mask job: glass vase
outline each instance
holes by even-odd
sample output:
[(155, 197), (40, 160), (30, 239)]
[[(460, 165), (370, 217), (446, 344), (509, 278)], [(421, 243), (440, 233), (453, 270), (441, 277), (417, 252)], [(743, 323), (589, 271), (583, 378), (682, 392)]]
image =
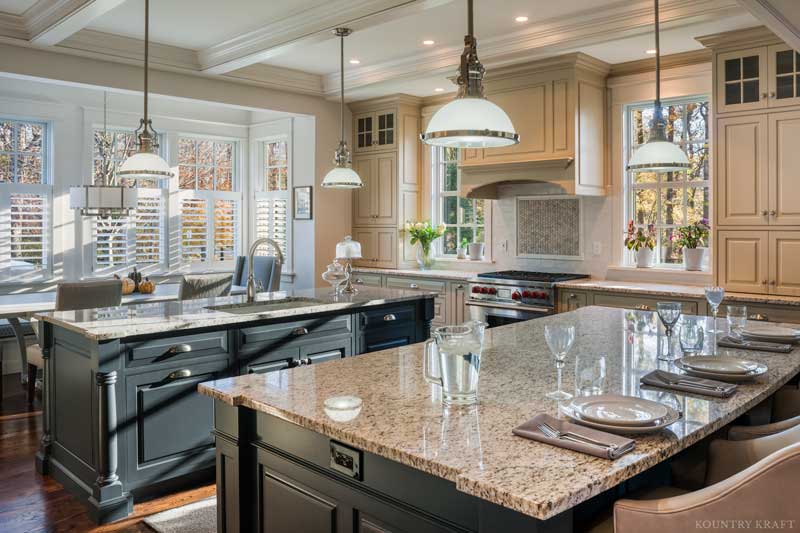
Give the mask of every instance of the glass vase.
[(425, 246), (420, 243), (417, 247), (416, 256), (417, 261), (418, 265), (421, 270), (428, 270), (432, 268), (433, 264), (433, 258), (431, 253), (431, 249), (430, 245)]

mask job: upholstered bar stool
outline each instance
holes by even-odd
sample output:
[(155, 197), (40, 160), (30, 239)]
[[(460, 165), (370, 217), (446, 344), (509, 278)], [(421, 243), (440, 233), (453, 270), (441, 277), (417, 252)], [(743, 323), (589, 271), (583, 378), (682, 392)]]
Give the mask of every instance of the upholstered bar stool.
[(727, 440), (747, 440), (775, 434), (800, 425), (800, 386), (796, 384), (784, 386), (775, 393), (772, 400), (771, 417), (771, 422), (767, 424), (751, 426), (733, 426), (728, 430)]
[[(256, 281), (261, 287), (260, 291), (273, 292), (280, 290), (281, 264), (274, 256), (256, 256), (253, 258), (254, 264), (254, 277)], [(244, 256), (238, 256), (236, 262), (233, 279), (233, 284), (239, 286), (245, 286), (247, 283), (248, 273), (247, 258)]]
[(182, 276), (178, 298), (178, 300), (186, 300), (226, 296), (230, 294), (233, 279), (231, 274), (194, 274)]

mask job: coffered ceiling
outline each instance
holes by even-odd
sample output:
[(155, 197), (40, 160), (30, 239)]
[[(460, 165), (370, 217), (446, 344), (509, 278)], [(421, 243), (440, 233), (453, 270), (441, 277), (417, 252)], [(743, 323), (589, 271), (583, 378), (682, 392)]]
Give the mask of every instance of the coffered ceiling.
[[(346, 86), (349, 100), (400, 92), (423, 96), (453, 90), (448, 79), (458, 63), (466, 26), (466, 0), (155, 0), (151, 2), (152, 63), (155, 68), (185, 71), (199, 75), (222, 76), (281, 89), (333, 97), (338, 96), (338, 40), (331, 35), (331, 28), (345, 24), (355, 30), (346, 40)], [(647, 58), (645, 51), (653, 47), (653, 0), (475, 0), (475, 27), (481, 59), (488, 68), (580, 50), (611, 64)], [(0, 37), (2, 41), (125, 62), (141, 61), (144, 0), (0, 0)], [(661, 0), (662, 50), (667, 54), (700, 49), (694, 37), (761, 24), (736, 0)]]

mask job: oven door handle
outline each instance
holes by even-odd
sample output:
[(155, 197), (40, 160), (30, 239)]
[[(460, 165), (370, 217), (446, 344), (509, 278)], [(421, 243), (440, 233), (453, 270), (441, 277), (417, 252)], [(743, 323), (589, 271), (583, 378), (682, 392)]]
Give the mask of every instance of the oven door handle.
[(553, 313), (553, 309), (544, 307), (520, 306), (506, 306), (484, 302), (468, 301), (464, 305), (470, 306), (490, 308), (496, 309), (509, 310), (535, 312), (551, 314)]

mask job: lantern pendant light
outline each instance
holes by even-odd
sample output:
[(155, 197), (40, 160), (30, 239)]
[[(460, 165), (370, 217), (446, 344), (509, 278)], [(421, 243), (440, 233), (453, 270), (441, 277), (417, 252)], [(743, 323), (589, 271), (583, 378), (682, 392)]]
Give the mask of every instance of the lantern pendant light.
[(148, 115), (149, 77), (149, 0), (145, 0), (144, 72), (144, 115), (136, 132), (137, 138), (137, 152), (126, 159), (118, 170), (117, 175), (137, 179), (161, 179), (174, 177), (174, 173), (168, 163), (158, 155), (158, 134), (153, 128)]
[(349, 150), (345, 139), (344, 116), (344, 38), (353, 32), (348, 28), (336, 28), (333, 33), (340, 38), (340, 119), (341, 131), (340, 142), (334, 156), (334, 168), (326, 174), (321, 184), (323, 188), (348, 189), (362, 188), (363, 183), (359, 176), (351, 167), (351, 154)]
[(477, 55), (477, 43), (473, 29), (473, 0), (468, 0), (468, 33), (463, 40), (465, 45), (461, 58), (457, 81), (458, 91), (456, 98), (437, 111), (430, 120), (425, 132), (420, 135), (421, 140), (429, 145), (460, 148), (486, 148), (507, 146), (519, 143), (519, 138), (509, 117), (500, 107), (485, 98), (482, 80), (485, 70)]
[(107, 129), (107, 112), (108, 92), (104, 92), (104, 116), (103, 137), (100, 148), (102, 156), (100, 175), (89, 185), (70, 187), (69, 204), (71, 209), (79, 209), (82, 216), (91, 217), (127, 216), (137, 207), (138, 192), (136, 188), (117, 184), (115, 173), (115, 165), (110, 158), (111, 151), (113, 147)]
[(690, 163), (684, 151), (676, 144), (667, 139), (666, 130), (666, 121), (663, 116), (660, 95), (660, 51), (659, 28), (659, 0), (654, 0), (655, 8), (656, 84), (656, 95), (650, 132), (647, 142), (636, 149), (627, 166), (627, 170), (634, 172), (680, 172), (690, 168)]

